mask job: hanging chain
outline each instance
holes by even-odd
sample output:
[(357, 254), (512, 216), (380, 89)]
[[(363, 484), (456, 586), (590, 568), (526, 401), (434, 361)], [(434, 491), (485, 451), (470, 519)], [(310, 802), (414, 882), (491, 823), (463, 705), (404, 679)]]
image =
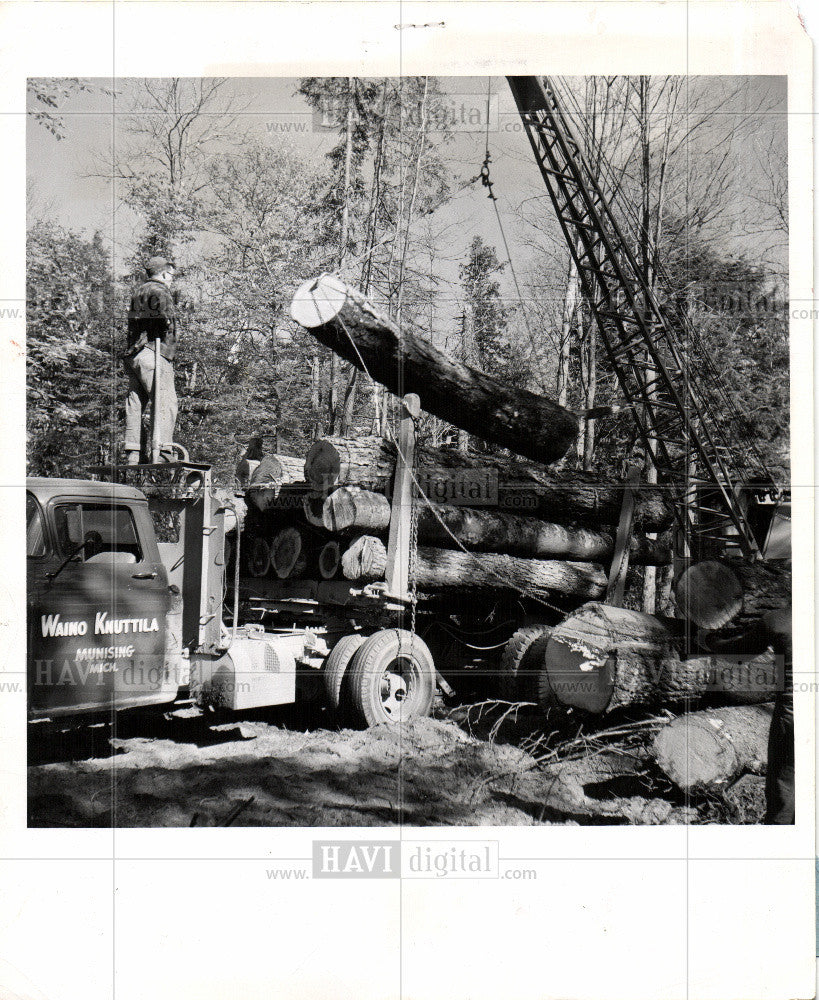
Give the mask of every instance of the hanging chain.
[(416, 629), (417, 591), (418, 531), (419, 509), (416, 486), (417, 482), (413, 469), (412, 472), (410, 488), (410, 531), (408, 561), (408, 580), (410, 596), (410, 631), (414, 637)]

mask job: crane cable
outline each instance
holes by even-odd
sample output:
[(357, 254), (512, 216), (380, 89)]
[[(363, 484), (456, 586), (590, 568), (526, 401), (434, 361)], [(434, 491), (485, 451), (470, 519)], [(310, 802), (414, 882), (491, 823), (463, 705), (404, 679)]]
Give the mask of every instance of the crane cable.
[(521, 308), (524, 324), (531, 348), (530, 356), (534, 359), (541, 388), (545, 391), (546, 387), (542, 371), (536, 342), (529, 321), (515, 267), (512, 258), (501, 215), (498, 208), (498, 199), (493, 190), (494, 183), (490, 174), (491, 154), (489, 146), (489, 127), (491, 88), (491, 77), (487, 77), (486, 128), (485, 136), (486, 148), (485, 157), (478, 176), (483, 186), (487, 188), (487, 196), (492, 203), (515, 289), (518, 302)]

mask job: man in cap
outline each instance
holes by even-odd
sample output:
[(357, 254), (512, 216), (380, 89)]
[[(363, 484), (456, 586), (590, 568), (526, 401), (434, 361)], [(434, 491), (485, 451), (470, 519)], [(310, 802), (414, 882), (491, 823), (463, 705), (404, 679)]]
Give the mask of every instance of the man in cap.
[(158, 378), (160, 399), (158, 410), (153, 417), (158, 426), (162, 461), (174, 460), (173, 440), (178, 408), (174, 379), (173, 361), (175, 357), (178, 331), (176, 311), (170, 286), (174, 275), (174, 264), (162, 256), (153, 256), (146, 264), (147, 279), (132, 296), (128, 318), (127, 347), (124, 358), (129, 378), (129, 387), (125, 409), (125, 449), (127, 464), (138, 464), (143, 451), (142, 432), (143, 412), (152, 396), (155, 364), (155, 340), (160, 339), (160, 350)]

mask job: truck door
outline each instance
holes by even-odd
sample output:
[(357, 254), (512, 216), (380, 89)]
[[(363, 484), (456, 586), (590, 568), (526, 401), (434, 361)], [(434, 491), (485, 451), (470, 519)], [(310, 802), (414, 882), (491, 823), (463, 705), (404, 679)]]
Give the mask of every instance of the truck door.
[(176, 692), (176, 678), (168, 675), (165, 660), (166, 615), (169, 603), (166, 571), (160, 562), (146, 503), (92, 499), (55, 498), (43, 512), (33, 495), (29, 502), (29, 704), (33, 715), (52, 715), (99, 709), (116, 709), (172, 700)]

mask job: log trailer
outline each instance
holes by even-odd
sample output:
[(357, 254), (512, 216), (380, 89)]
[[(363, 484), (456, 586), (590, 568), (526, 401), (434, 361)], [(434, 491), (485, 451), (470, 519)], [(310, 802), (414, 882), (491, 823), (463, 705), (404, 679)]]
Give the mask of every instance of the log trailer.
[[(431, 649), (448, 660), (454, 643), (478, 667), (501, 648), (501, 694), (511, 701), (537, 697), (544, 705), (555, 695), (541, 667), (552, 628), (584, 601), (533, 601), (525, 594), (487, 600), (416, 594), (418, 502), (415, 473), (415, 422), (425, 401), (405, 388), (393, 483), (384, 580), (376, 584), (334, 579), (264, 580), (243, 575), (241, 515), (230, 496), (214, 488), (210, 466), (186, 461), (104, 469), (113, 481), (31, 479), (27, 491), (29, 709), (32, 720), (194, 701), (204, 709), (244, 710), (291, 703), (322, 688), (341, 720), (359, 724), (392, 723), (430, 713), (437, 686), (451, 694), (451, 687), (436, 669)], [(748, 507), (750, 484), (775, 502), (780, 496), (754, 447), (731, 444), (727, 429), (730, 410), (717, 373), (688, 365), (686, 350), (697, 339), (684, 315), (669, 316), (642, 274), (549, 78), (509, 77), (509, 83), (620, 389), (662, 485), (673, 491), (675, 520), (688, 558), (729, 533), (746, 558), (760, 558), (761, 534)], [(628, 562), (634, 500), (626, 489), (604, 601), (618, 604)], [(363, 371), (368, 367), (353, 341), (354, 351), (319, 306), (313, 332)], [(591, 701), (604, 707), (610, 695), (595, 688)], [(226, 557), (227, 535), (234, 539), (231, 558)]]

